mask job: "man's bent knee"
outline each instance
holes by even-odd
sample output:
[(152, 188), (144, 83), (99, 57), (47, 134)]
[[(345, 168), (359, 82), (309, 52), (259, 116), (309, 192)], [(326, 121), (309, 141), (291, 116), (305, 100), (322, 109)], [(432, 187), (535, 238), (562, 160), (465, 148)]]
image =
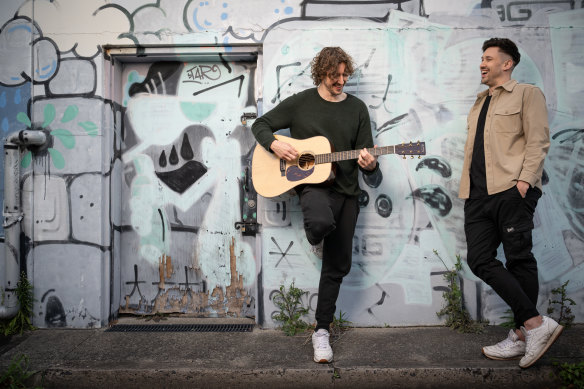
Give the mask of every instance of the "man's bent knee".
[(305, 223), (304, 226), (307, 238), (310, 244), (315, 245), (319, 243), (323, 240), (325, 236), (335, 229), (335, 225), (326, 221), (322, 220), (323, 221), (314, 221), (310, 223)]

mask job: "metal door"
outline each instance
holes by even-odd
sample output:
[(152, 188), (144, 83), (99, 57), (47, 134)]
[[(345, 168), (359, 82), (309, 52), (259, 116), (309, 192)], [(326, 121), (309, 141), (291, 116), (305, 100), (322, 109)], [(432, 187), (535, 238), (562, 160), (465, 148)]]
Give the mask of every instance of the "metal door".
[(245, 118), (255, 117), (254, 84), (255, 62), (230, 62), (223, 59), (216, 62), (165, 61), (146, 63), (124, 63), (122, 68), (124, 117), (124, 130), (121, 157), (123, 164), (121, 199), (122, 208), (120, 248), (121, 264), (121, 292), (120, 313), (148, 314), (159, 313), (185, 313), (203, 317), (242, 317), (255, 315), (256, 262), (255, 258), (256, 196), (249, 182), (250, 156), (255, 142)]

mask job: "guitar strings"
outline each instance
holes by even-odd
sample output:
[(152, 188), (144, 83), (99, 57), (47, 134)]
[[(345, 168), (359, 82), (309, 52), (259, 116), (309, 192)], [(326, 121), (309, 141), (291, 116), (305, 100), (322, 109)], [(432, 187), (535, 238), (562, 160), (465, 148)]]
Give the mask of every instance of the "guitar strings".
[[(322, 163), (333, 162), (349, 159), (357, 159), (361, 150), (349, 150), (346, 151), (315, 155), (306, 153), (301, 155), (298, 159), (298, 165), (302, 167), (310, 167), (316, 164)], [(421, 152), (416, 151), (415, 149), (420, 147), (424, 148), (424, 142), (417, 141), (416, 144), (411, 143), (392, 146), (383, 146), (375, 148), (367, 148), (368, 152), (376, 156), (394, 153), (405, 155), (425, 154), (425, 150)]]

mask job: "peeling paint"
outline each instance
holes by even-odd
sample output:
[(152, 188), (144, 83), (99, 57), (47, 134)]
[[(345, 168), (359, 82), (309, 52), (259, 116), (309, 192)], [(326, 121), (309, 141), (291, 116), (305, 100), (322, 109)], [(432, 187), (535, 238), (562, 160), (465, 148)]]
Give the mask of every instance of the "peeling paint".
[(160, 275), (159, 289), (165, 290), (165, 278), (170, 279), (173, 273), (171, 257), (164, 254), (159, 258), (159, 277)]
[(244, 308), (252, 304), (252, 298), (244, 287), (244, 276), (237, 271), (237, 257), (235, 253), (235, 237), (232, 237), (229, 247), (229, 258), (231, 279), (229, 285), (224, 289), (217, 285), (209, 295), (207, 290), (196, 292), (189, 287), (182, 290), (180, 286), (166, 287), (167, 282), (175, 273), (172, 267), (171, 257), (163, 254), (159, 259), (159, 292), (150, 305), (141, 297), (137, 307), (133, 307), (130, 302), (131, 295), (125, 296), (125, 305), (120, 307), (120, 313), (139, 314), (174, 313), (183, 313), (194, 314), (199, 317), (225, 316), (238, 317), (244, 316)]

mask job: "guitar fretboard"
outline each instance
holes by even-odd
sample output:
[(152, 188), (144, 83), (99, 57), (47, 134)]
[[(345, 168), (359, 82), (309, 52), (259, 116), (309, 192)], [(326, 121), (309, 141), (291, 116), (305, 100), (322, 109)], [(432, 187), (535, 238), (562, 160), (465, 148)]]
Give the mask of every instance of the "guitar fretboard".
[[(361, 150), (349, 150), (347, 151), (337, 152), (322, 154), (315, 155), (315, 164), (329, 163), (334, 162), (353, 159), (358, 159)], [(395, 153), (395, 146), (382, 146), (384, 147), (368, 148), (367, 150), (371, 155), (376, 156)]]

